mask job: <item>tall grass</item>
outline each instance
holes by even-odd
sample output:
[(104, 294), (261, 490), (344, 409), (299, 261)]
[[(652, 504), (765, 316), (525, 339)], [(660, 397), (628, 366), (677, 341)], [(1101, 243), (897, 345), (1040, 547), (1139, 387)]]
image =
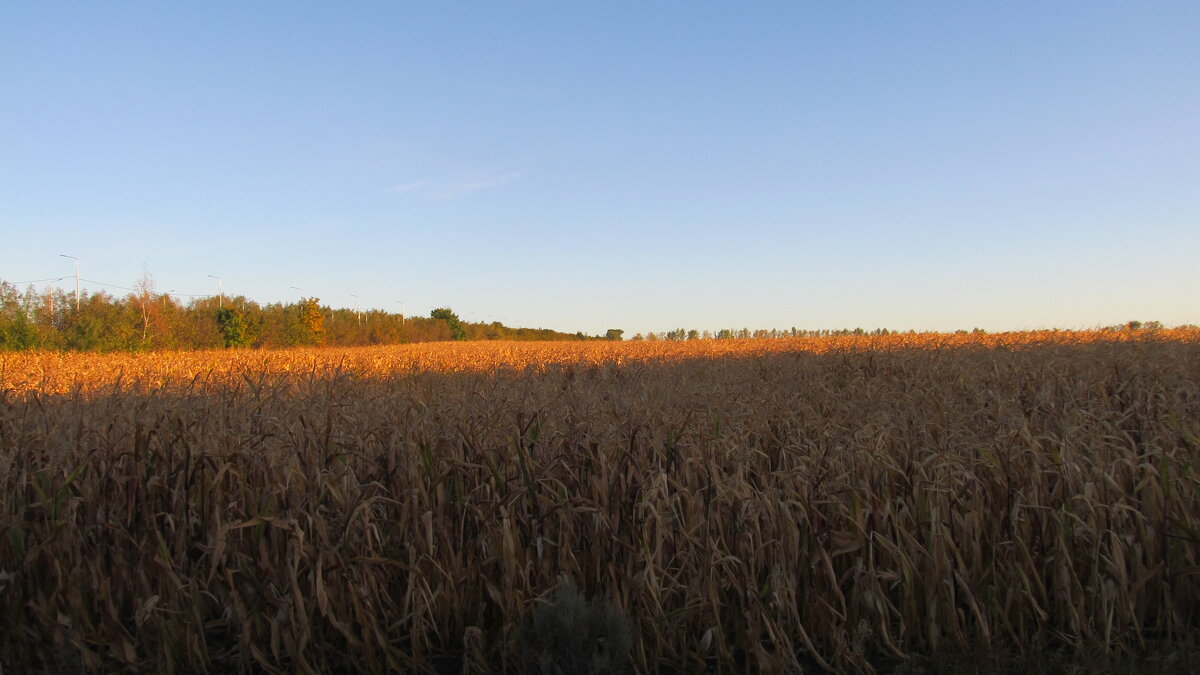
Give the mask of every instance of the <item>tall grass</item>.
[(0, 360), (0, 663), (9, 671), (65, 669), (171, 672), (435, 672), (462, 657), (465, 638), (494, 671), (520, 667), (519, 629), (562, 576), (611, 603), (632, 622), (635, 670), (785, 672), (790, 668), (866, 669), (918, 655), (967, 652), (1022, 654), (1048, 649), (1117, 656), (1196, 636), (1200, 606), (1200, 342), (1193, 331), (1165, 331), (1151, 335), (1055, 333), (623, 344), (439, 345), (349, 350), (88, 356), (51, 354), (7, 355)]

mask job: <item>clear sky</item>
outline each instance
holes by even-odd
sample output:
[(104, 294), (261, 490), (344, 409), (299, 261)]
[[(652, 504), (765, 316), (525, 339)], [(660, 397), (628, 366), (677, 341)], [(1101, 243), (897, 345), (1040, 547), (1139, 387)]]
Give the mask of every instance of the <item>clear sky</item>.
[(14, 282), (73, 274), (76, 255), (84, 278), (129, 287), (148, 269), (161, 292), (214, 293), (220, 275), (226, 292), (269, 303), (316, 295), (326, 305), (372, 307), (417, 314), (448, 305), (468, 320), (592, 333), (734, 328), (1084, 328), (1136, 319), (1200, 324), (1200, 2), (706, 2), (254, 3), (3, 3), (0, 7), (0, 278)]

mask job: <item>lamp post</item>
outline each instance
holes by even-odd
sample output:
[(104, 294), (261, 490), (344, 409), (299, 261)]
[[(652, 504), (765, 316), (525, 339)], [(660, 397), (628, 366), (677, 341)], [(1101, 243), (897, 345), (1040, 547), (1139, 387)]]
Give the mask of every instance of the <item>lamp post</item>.
[(300, 292), (300, 303), (302, 303), (304, 299), (304, 291), (300, 287), (294, 286), (290, 286), (290, 288), (294, 289)]
[(223, 308), (223, 283), (222, 278), (214, 275), (209, 274), (208, 277), (213, 278), (218, 280), (219, 298), (219, 308)]
[(64, 254), (60, 254), (61, 257), (72, 259), (75, 261), (75, 297), (76, 311), (78, 312), (80, 308), (80, 260), (74, 256)]

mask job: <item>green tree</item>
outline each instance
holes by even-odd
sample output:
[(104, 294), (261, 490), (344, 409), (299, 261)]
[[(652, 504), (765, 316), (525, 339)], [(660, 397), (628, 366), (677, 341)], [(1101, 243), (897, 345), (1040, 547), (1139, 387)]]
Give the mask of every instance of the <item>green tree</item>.
[(252, 338), (249, 321), (243, 311), (233, 308), (222, 308), (217, 310), (216, 321), (220, 330), (225, 348), (241, 347), (249, 344)]
[(65, 327), (65, 346), (69, 349), (85, 351), (94, 350), (105, 351), (138, 349), (141, 345), (141, 324), (138, 310), (129, 303), (122, 302), (103, 292), (83, 294), (80, 310), (71, 312)]
[(621, 341), (624, 331), (621, 329), (608, 329), (605, 336), (606, 340), (617, 341)]
[(462, 326), (459, 318), (450, 308), (437, 308), (431, 311), (430, 317), (434, 319), (445, 321), (452, 333), (452, 339), (457, 340), (466, 340), (467, 336), (466, 332)]
[(0, 282), (0, 350), (16, 350), (29, 349), (38, 346), (36, 327), (30, 323), (28, 312), (22, 304), (20, 295), (15, 288), (5, 282)]

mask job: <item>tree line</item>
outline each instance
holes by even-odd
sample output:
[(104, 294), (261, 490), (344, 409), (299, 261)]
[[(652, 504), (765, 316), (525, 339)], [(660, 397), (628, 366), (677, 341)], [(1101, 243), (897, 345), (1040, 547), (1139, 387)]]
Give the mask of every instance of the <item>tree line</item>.
[(268, 348), (299, 346), (357, 346), (450, 340), (577, 340), (606, 338), (539, 328), (513, 328), (499, 322), (475, 323), (463, 321), (447, 307), (434, 310), (429, 317), (412, 317), (377, 310), (359, 311), (322, 305), (318, 297), (302, 298), (299, 302), (261, 304), (242, 296), (196, 298), (183, 303), (172, 295), (154, 292), (153, 284), (143, 279), (127, 296), (119, 297), (103, 291), (82, 293), (76, 306), (76, 294), (51, 287), (39, 291), (30, 285), (24, 290), (0, 280), (0, 350), (44, 349), (85, 351), (218, 349), (239, 347)]
[[(769, 338), (886, 335), (902, 333), (915, 334), (916, 330), (901, 331), (884, 328), (877, 328), (869, 330), (861, 328), (825, 329), (801, 329), (793, 327), (789, 329), (723, 329), (716, 331), (689, 329), (681, 328), (663, 332), (638, 333), (629, 339), (636, 341), (644, 340), (651, 341), (663, 340), (670, 341), (723, 339), (764, 339)], [(1096, 329), (1104, 332), (1127, 331), (1141, 331), (1152, 332), (1166, 328), (1160, 321), (1143, 321), (1134, 320), (1126, 323), (1100, 327)], [(956, 330), (953, 334), (987, 334), (987, 330), (976, 327), (969, 331), (964, 329)], [(1188, 324), (1180, 327), (1192, 327)]]
[[(723, 329), (715, 331), (680, 328), (663, 332), (636, 333), (631, 339), (653, 341), (659, 340), (676, 341), (706, 339), (757, 339), (791, 337), (819, 337), (853, 335), (887, 335), (897, 332), (884, 328), (878, 328), (869, 331), (862, 328), (846, 329), (827, 329), (813, 330), (793, 327), (789, 329)], [(980, 328), (975, 331), (982, 332)]]
[[(169, 294), (155, 293), (152, 282), (144, 278), (126, 296), (118, 297), (103, 291), (81, 293), (77, 308), (74, 293), (54, 288), (22, 290), (0, 279), (0, 350), (44, 349), (85, 351), (214, 349), (219, 348), (273, 348), (297, 346), (358, 346), (453, 340), (507, 340), (548, 341), (571, 340), (624, 340), (624, 331), (610, 328), (603, 337), (539, 328), (513, 328), (499, 322), (483, 323), (464, 322), (449, 308), (434, 309), (428, 317), (413, 317), (376, 310), (361, 312), (321, 305), (318, 298), (302, 298), (299, 302), (260, 304), (242, 296), (197, 298), (184, 302)], [(723, 329), (714, 331), (680, 328), (663, 332), (636, 333), (631, 340), (749, 339), (846, 335), (889, 335), (890, 329), (791, 329)], [(1125, 324), (1102, 327), (1102, 331), (1155, 331), (1163, 327), (1159, 321), (1130, 321)], [(987, 332), (977, 327), (972, 332)]]

